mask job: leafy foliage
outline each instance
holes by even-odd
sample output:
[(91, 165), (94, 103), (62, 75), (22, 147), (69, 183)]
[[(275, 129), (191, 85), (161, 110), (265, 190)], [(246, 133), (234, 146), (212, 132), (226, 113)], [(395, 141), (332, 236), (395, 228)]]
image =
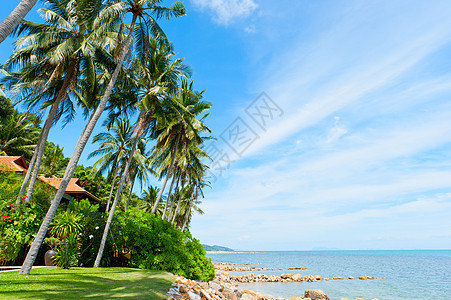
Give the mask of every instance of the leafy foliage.
[(22, 178), (11, 172), (0, 172), (0, 179), (0, 263), (4, 263), (8, 262), (12, 263), (17, 262), (26, 250), (29, 244), (38, 230), (46, 212), (50, 204), (50, 200), (53, 196), (53, 192), (49, 187), (44, 184), (39, 183), (36, 188), (36, 192), (32, 202), (27, 202), (21, 205), (16, 205), (15, 202), (21, 183)]
[(205, 251), (199, 241), (193, 238), (189, 232), (182, 232), (178, 230), (170, 223), (156, 216), (144, 212), (135, 208), (131, 208), (124, 212), (117, 212), (117, 221), (112, 231), (116, 240), (121, 242), (122, 251), (131, 251), (131, 257), (129, 263), (130, 266), (155, 270), (164, 270), (193, 279), (198, 279), (208, 281), (214, 279), (214, 268), (210, 259), (205, 257)]

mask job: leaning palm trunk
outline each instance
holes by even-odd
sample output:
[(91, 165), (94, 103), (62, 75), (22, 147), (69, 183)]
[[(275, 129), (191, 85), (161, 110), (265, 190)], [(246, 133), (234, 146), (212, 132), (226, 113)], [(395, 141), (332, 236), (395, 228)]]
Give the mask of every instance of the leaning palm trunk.
[[(24, 194), (29, 181), (31, 176), (32, 167), (34, 164), (36, 160), (37, 152), (38, 152), (37, 147), (34, 152), (28, 168), (23, 182), (20, 190), (16, 200), (16, 204), (21, 204), (21, 201)], [(42, 132), (41, 132), (37, 145), (38, 146), (40, 142), (43, 137)]]
[[(172, 212), (175, 202), (176, 195), (179, 184), (181, 178), (181, 174), (180, 173), (177, 179), (176, 186), (174, 192), (174, 196), (173, 194), (172, 199), (171, 206), (168, 212), (167, 220), (170, 221)], [(169, 202), (169, 199), (168, 200)]]
[(37, 2), (37, 0), (22, 0), (17, 6), (7, 17), (0, 25), (0, 44), (6, 39), (8, 35), (12, 33), (14, 29), (15, 29), (27, 14), (34, 6)]
[(33, 265), (38, 253), (39, 249), (51, 223), (71, 178), (77, 165), (78, 161), (89, 138), (94, 128), (104, 109), (111, 94), (124, 60), (125, 56), (129, 49), (133, 31), (137, 16), (134, 15), (133, 17), (131, 26), (123, 48), (122, 47), (120, 58), (102, 99), (94, 114), (90, 119), (78, 141), (76, 147), (67, 167), (60, 186), (35, 238), (31, 245), (30, 249), (27, 254), (26, 258), (19, 273), (20, 274), (28, 275)]
[(185, 216), (185, 219), (182, 226), (181, 231), (183, 232), (187, 224), (191, 211), (191, 207), (194, 200), (194, 193), (196, 189), (197, 188), (193, 187), (193, 190), (191, 195), (189, 204), (188, 205), (187, 212)]
[(129, 170), (129, 168), (133, 159), (133, 155), (136, 149), (137, 141), (138, 143), (139, 136), (136, 136), (126, 165), (122, 176), (117, 189), (115, 198), (112, 205), (106, 224), (102, 238), (98, 253), (93, 267), (98, 268), (100, 264), (103, 254), (106, 241), (111, 223), (122, 191), (123, 186)]
[(184, 189), (185, 182), (183, 179), (182, 184), (181, 191), (179, 197), (176, 208), (175, 209), (172, 220), (172, 222), (170, 223), (174, 224), (176, 217), (177, 216), (180, 205), (180, 204), (182, 200)]
[(181, 134), (179, 133), (173, 150), (172, 155), (171, 163), (169, 167), (168, 172), (164, 181), (160, 192), (158, 195), (153, 208), (151, 212), (151, 214), (154, 214), (158, 206), (160, 200), (164, 191), (166, 185), (170, 175), (172, 172), (173, 167), (175, 159), (176, 150), (178, 146), (180, 140)]
[[(35, 152), (37, 152), (36, 159), (34, 164), (29, 186), (27, 192), (27, 197), (26, 201), (30, 201), (38, 175), (40, 166), (45, 148), (45, 143), (46, 143), (51, 126), (59, 106), (64, 96), (68, 90), (72, 80), (75, 75), (76, 70), (76, 66), (78, 62), (78, 58), (73, 58), (70, 63), (65, 77), (61, 88), (50, 110), (45, 123), (43, 130), (42, 130), (40, 139)], [(30, 164), (29, 169), (32, 167)]]
[(115, 184), (118, 171), (119, 168), (116, 162), (115, 166), (116, 165), (114, 173), (112, 185), (109, 196), (107, 203), (107, 206), (105, 212), (107, 213), (109, 210), (109, 208), (113, 192)]
[(126, 204), (126, 208), (127, 208), (131, 199), (131, 197), (133, 190), (134, 185), (136, 177), (136, 174), (135, 176), (132, 180), (129, 194), (128, 199)]
[(165, 219), (167, 210), (171, 195), (174, 182), (176, 178), (177, 177), (175, 173), (174, 172), (170, 187), (167, 199), (166, 200), (164, 211), (162, 217), (163, 221)]

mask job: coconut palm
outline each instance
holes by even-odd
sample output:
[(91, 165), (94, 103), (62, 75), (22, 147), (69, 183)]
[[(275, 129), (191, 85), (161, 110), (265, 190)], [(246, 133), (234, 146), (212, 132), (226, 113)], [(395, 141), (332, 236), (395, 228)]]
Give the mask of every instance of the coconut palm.
[[(193, 91), (193, 82), (188, 83), (186, 80), (182, 80), (181, 86), (176, 93), (172, 93), (172, 98), (170, 110), (173, 113), (165, 115), (172, 115), (172, 118), (165, 117), (161, 122), (160, 128), (164, 128), (160, 133), (157, 145), (157, 149), (165, 149), (161, 147), (163, 140), (167, 144), (168, 139), (174, 139), (177, 135), (177, 142), (172, 144), (177, 149), (180, 145), (180, 151), (173, 150), (172, 160), (166, 175), (166, 180), (172, 172), (173, 159), (177, 156), (178, 160), (177, 165), (179, 166), (182, 186), (182, 191), (186, 180), (186, 176), (190, 177), (189, 166), (191, 152), (189, 149), (191, 145), (201, 145), (205, 139), (199, 135), (203, 132), (211, 132), (201, 121), (209, 115), (205, 113), (211, 107), (210, 103), (202, 101), (203, 92)], [(201, 116), (200, 121), (195, 117)], [(174, 206), (171, 205), (170, 213)], [(157, 197), (157, 205), (159, 199)], [(169, 213), (169, 221), (171, 214)]]
[(34, 6), (37, 2), (37, 0), (22, 0), (16, 7), (7, 17), (0, 25), (0, 43), (2, 43), (7, 37), (16, 27), (23, 19)]
[(146, 149), (147, 143), (145, 139), (139, 139), (129, 170), (128, 179), (129, 179), (130, 187), (127, 203), (126, 203), (125, 207), (128, 207), (136, 180), (138, 180), (141, 187), (147, 183), (149, 173), (156, 175), (156, 174), (153, 170), (149, 168), (150, 153)]
[[(99, 29), (95, 32), (104, 31), (119, 15), (123, 18), (125, 13), (129, 12), (133, 13), (132, 22), (128, 30), (129, 31), (124, 41), (118, 38), (117, 48), (117, 64), (103, 95), (102, 99), (94, 112), (91, 116), (77, 143), (76, 147), (67, 167), (59, 188), (46, 215), (34, 241), (31, 246), (20, 272), (20, 274), (29, 274), (40, 247), (61, 200), (77, 165), (78, 161), (89, 138), (93, 130), (105, 107), (114, 87), (126, 55), (129, 50), (136, 22), (139, 17), (146, 16), (154, 32), (161, 32), (160, 37), (164, 34), (156, 21), (163, 17), (180, 16), (185, 14), (185, 10), (182, 4), (178, 2), (174, 4), (171, 8), (162, 7), (158, 5), (161, 1), (139, 0), (127, 0), (127, 2), (120, 2), (109, 5), (96, 15), (94, 14), (93, 28)], [(100, 263), (100, 258), (94, 265), (98, 267)], [(103, 246), (106, 239), (106, 235), (102, 240)], [(149, 12), (154, 14), (155, 18), (150, 16)], [(111, 223), (112, 215), (109, 219), (109, 223)]]
[[(88, 57), (92, 57), (98, 49), (103, 49), (108, 45), (112, 45), (112, 40), (107, 33), (106, 27), (101, 31), (93, 26), (96, 16), (104, 6), (96, 0), (50, 0), (46, 2), (48, 8), (43, 8), (39, 11), (47, 21), (43, 24), (23, 21), (16, 31), (19, 35), (26, 34), (16, 41), (16, 51), (7, 62), (6, 66), (10, 69), (21, 68), (19, 72), (12, 73), (7, 79), (13, 90), (22, 94), (30, 109), (43, 109), (51, 107), (46, 120), (32, 160), (21, 190), (22, 194), (30, 178), (30, 182), (27, 193), (27, 201), (30, 201), (39, 170), (46, 142), (50, 128), (64, 113), (69, 114), (68, 120), (72, 119), (74, 112), (74, 107), (70, 99), (70, 95), (75, 89), (82, 61)], [(31, 171), (32, 176), (28, 177)]]
[(0, 155), (20, 155), (24, 154), (27, 158), (31, 157), (40, 133), (40, 128), (36, 124), (36, 118), (34, 115), (26, 113), (20, 113), (16, 110), (13, 110), (9, 116), (4, 118), (2, 122), (0, 122)]
[(60, 178), (64, 173), (68, 160), (68, 158), (65, 158), (63, 152), (64, 148), (61, 148), (53, 143), (48, 143), (45, 149), (44, 154), (42, 161), (41, 174), (48, 178)]
[(121, 166), (125, 161), (127, 149), (130, 147), (132, 128), (128, 120), (120, 118), (116, 122), (109, 130), (108, 132), (103, 132), (96, 135), (93, 140), (93, 143), (100, 143), (97, 149), (88, 155), (88, 159), (101, 155), (103, 156), (93, 165), (96, 171), (102, 173), (106, 170), (110, 170), (107, 178), (112, 179), (112, 185), (107, 203), (106, 212), (109, 211), (110, 204), (118, 173)]
[[(128, 49), (137, 18), (140, 18), (140, 24), (139, 29), (147, 28), (153, 35), (160, 40), (167, 40), (166, 36), (159, 26), (156, 20), (164, 17), (168, 19), (174, 17), (185, 15), (185, 8), (181, 2), (176, 2), (169, 8), (158, 5), (163, 1), (157, 0), (126, 0), (129, 6), (127, 11), (133, 13), (132, 21), (127, 38), (124, 44), (120, 44), (119, 48), (122, 53), (121, 57), (118, 61), (122, 64), (126, 53), (123, 49)], [(138, 123), (138, 128), (136, 132), (136, 137), (125, 168), (124, 173), (119, 183), (118, 190), (109, 215), (105, 228), (98, 254), (93, 267), (99, 267), (109, 229), (121, 191), (122, 186), (125, 180), (125, 176), (131, 163), (138, 139), (145, 131), (142, 123)], [(119, 69), (117, 68), (111, 79), (110, 83), (100, 104), (98, 109), (99, 113), (99, 117), (104, 108), (108, 99), (119, 72)], [(88, 138), (92, 130), (86, 130), (85, 134)], [(84, 146), (85, 142), (80, 142), (80, 151)], [(99, 118), (95, 117), (92, 121), (94, 125)], [(155, 16), (153, 17), (148, 13), (150, 12)], [(61, 196), (57, 196), (61, 198), (63, 194), (61, 191)], [(152, 90), (153, 95), (156, 90)], [(159, 82), (156, 82), (155, 88)], [(138, 38), (138, 46), (140, 45)], [(138, 54), (141, 54), (138, 50)]]

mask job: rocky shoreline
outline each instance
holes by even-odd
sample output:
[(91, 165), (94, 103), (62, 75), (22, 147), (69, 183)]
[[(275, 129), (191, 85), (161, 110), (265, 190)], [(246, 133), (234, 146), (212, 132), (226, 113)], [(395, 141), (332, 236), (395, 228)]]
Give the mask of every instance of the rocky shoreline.
[[(333, 280), (345, 280), (344, 277), (323, 277), (319, 275), (283, 274), (279, 276), (260, 274), (249, 273), (242, 275), (229, 275), (229, 271), (239, 272), (244, 271), (285, 270), (282, 268), (277, 268), (237, 267), (233, 266), (239, 264), (218, 263), (214, 263), (215, 269), (215, 279), (209, 283), (200, 281), (190, 280), (180, 276), (173, 275), (174, 281), (173, 286), (168, 293), (168, 300), (221, 300), (225, 299), (232, 300), (286, 300), (283, 298), (276, 298), (248, 290), (240, 290), (238, 285), (243, 283), (262, 282), (315, 282)], [(329, 300), (329, 297), (322, 290), (306, 290), (303, 296), (289, 298), (289, 300)], [(360, 280), (366, 280), (385, 279), (385, 277), (376, 277), (364, 275), (356, 277), (347, 277), (346, 280), (354, 280), (357, 278)], [(286, 270), (305, 270), (307, 267), (293, 267)], [(239, 265), (255, 265), (249, 263)], [(354, 298), (357, 300), (365, 300), (361, 298)], [(341, 300), (348, 300), (344, 298)]]

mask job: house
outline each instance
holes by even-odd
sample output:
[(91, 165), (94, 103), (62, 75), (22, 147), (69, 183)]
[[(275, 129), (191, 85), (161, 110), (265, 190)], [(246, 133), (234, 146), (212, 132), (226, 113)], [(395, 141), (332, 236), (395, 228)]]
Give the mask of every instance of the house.
[[(71, 179), (66, 189), (63, 199), (69, 200), (75, 199), (78, 201), (82, 199), (88, 199), (92, 203), (99, 203), (102, 201), (84, 189), (80, 186), (80, 182), (78, 178), (71, 178)], [(23, 155), (21, 156), (0, 156), (0, 171), (13, 171), (17, 174), (21, 174), (25, 175), (28, 169), (28, 165), (27, 165)], [(61, 178), (48, 178), (41, 176), (36, 177), (41, 181), (49, 185), (55, 189), (58, 190), (62, 180)]]

